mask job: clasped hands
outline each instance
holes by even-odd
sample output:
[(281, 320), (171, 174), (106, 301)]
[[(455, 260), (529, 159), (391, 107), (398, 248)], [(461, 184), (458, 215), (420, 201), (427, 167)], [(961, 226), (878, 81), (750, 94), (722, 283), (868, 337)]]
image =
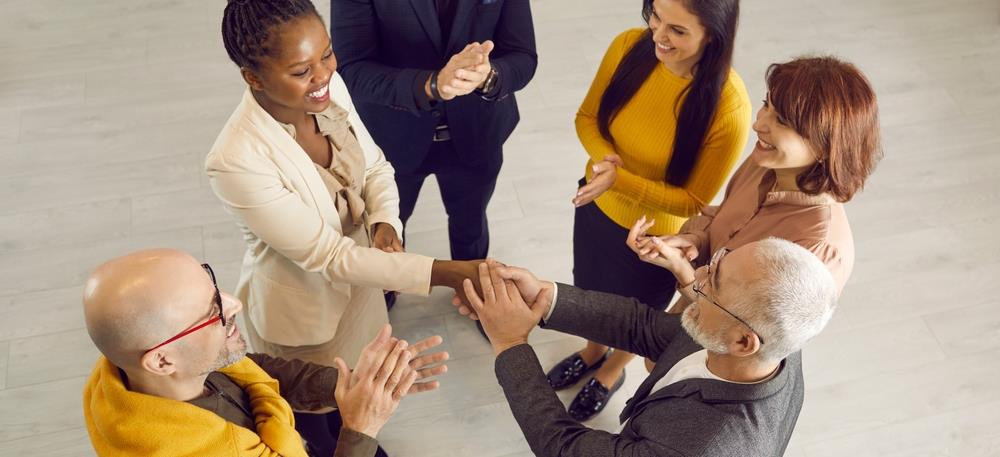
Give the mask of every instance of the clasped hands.
[(679, 285), (689, 285), (695, 280), (695, 270), (691, 263), (698, 257), (698, 249), (691, 241), (682, 236), (659, 236), (647, 235), (647, 231), (655, 224), (655, 220), (647, 220), (646, 216), (642, 216), (633, 226), (630, 230), (626, 240), (628, 247), (635, 252), (642, 261), (662, 267), (674, 273)]
[(594, 163), (591, 168), (591, 176), (589, 181), (585, 185), (580, 187), (572, 200), (575, 207), (579, 207), (588, 204), (612, 187), (617, 179), (617, 168), (625, 165), (620, 156), (616, 154), (609, 154), (604, 156), (602, 161)]
[[(456, 97), (466, 95), (483, 86), (492, 68), (489, 58), (490, 54), (494, 48), (494, 44), (490, 39), (481, 43), (475, 42), (469, 44), (460, 52), (452, 56), (444, 67), (436, 73), (437, 77), (436, 83), (441, 99), (450, 100)], [(425, 91), (429, 98), (433, 98), (430, 86), (431, 82), (429, 78), (425, 85)]]
[(555, 283), (538, 280), (531, 272), (522, 268), (506, 266), (492, 259), (488, 259), (477, 266), (478, 277), (474, 280), (469, 278), (463, 279), (464, 300), (457, 296), (452, 301), (461, 314), (480, 321), (497, 355), (512, 347), (526, 343), (531, 330), (535, 328), (547, 313), (553, 303), (555, 287)]

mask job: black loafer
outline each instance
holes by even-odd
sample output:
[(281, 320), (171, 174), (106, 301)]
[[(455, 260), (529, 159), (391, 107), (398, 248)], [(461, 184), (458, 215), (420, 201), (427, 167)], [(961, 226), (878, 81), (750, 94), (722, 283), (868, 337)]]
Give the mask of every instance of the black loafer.
[(607, 358), (607, 351), (597, 362), (588, 367), (578, 352), (565, 358), (548, 371), (546, 376), (551, 387), (555, 390), (562, 390), (575, 384), (587, 373), (599, 368)]
[(568, 409), (569, 414), (576, 420), (582, 422), (588, 420), (602, 411), (607, 405), (612, 395), (622, 386), (625, 379), (625, 372), (623, 371), (621, 376), (609, 390), (594, 378), (589, 380), (573, 400)]

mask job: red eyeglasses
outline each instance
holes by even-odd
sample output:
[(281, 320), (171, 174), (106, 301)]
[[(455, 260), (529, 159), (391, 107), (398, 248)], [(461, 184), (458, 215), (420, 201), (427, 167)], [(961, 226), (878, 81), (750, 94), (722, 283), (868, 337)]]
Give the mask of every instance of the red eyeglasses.
[(215, 323), (216, 322), (221, 322), (222, 326), (226, 327), (226, 319), (223, 310), (223, 306), (221, 296), (214, 273), (210, 266), (206, 263), (201, 265), (204, 270), (208, 273), (211, 278), (215, 290), (213, 299), (218, 309), (218, 314), (214, 316), (207, 321), (184, 331), (157, 345), (147, 350), (147, 353), (154, 350), (171, 343), (183, 337)]

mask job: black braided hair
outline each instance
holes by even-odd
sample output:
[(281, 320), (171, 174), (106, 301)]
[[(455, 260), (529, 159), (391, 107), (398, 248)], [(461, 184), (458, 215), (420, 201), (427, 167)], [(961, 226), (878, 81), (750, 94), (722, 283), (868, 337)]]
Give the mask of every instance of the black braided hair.
[(292, 20), (311, 15), (321, 18), (310, 0), (229, 0), (223, 15), (222, 28), (223, 42), (228, 55), (237, 66), (254, 70), (260, 70), (260, 57), (273, 55), (269, 45), (270, 34), (275, 26), (283, 24)]

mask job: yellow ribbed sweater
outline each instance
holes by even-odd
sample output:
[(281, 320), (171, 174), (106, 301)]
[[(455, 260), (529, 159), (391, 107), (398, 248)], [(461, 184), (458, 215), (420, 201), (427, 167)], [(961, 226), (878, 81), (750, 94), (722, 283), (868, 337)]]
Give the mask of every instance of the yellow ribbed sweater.
[(643, 215), (656, 219), (656, 224), (648, 233), (659, 235), (676, 233), (687, 218), (697, 213), (714, 198), (736, 163), (747, 140), (751, 123), (751, 104), (742, 78), (732, 69), (723, 90), (717, 110), (708, 131), (703, 149), (684, 188), (666, 184), (665, 175), (671, 155), (677, 123), (675, 101), (690, 81), (674, 75), (663, 65), (658, 65), (629, 102), (623, 107), (612, 121), (610, 131), (615, 141), (614, 146), (600, 135), (597, 118), (600, 100), (622, 58), (643, 33), (644, 27), (625, 31), (613, 41), (605, 55), (593, 82), (576, 116), (577, 134), (589, 156), (586, 173), (589, 182), (593, 162), (602, 160), (606, 154), (619, 154), (625, 165), (617, 170), (617, 179), (612, 188), (596, 199), (596, 204), (608, 217), (623, 227), (629, 227)]

